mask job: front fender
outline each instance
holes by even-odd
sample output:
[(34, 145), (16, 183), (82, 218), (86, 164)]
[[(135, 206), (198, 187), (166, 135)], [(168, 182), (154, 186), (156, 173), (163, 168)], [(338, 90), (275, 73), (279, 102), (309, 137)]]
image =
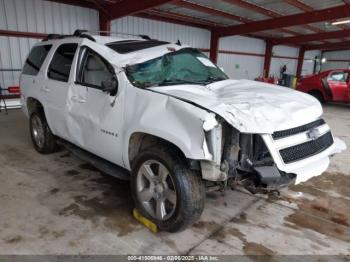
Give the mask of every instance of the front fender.
[(211, 123), (213, 119), (213, 113), (211, 113), (188, 103), (169, 96), (142, 89), (132, 88), (134, 93), (126, 97), (132, 100), (127, 103), (125, 112), (125, 127), (123, 153), (123, 161), (126, 168), (130, 169), (129, 152), (129, 141), (133, 133), (140, 132), (152, 135), (164, 139), (177, 146), (187, 158), (200, 160), (203, 159), (209, 160), (212, 156), (206, 152), (205, 134), (203, 127), (204, 123)]

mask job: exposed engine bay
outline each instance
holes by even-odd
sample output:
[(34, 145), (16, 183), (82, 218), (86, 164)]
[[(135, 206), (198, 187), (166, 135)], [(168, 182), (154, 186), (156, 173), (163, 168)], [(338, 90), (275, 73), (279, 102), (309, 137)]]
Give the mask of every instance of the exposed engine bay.
[(220, 174), (221, 181), (213, 183), (208, 183), (210, 189), (224, 190), (227, 188), (234, 188), (239, 185), (243, 187), (253, 194), (258, 193), (267, 193), (278, 192), (279, 189), (295, 182), (296, 175), (292, 173), (286, 173), (278, 169), (260, 134), (248, 134), (240, 132), (222, 120), (220, 125), (214, 129), (206, 133), (206, 140), (208, 144), (209, 151), (213, 153), (216, 165), (211, 162), (201, 162), (203, 178), (210, 180), (210, 177), (205, 177), (205, 170), (212, 171), (218, 167)]

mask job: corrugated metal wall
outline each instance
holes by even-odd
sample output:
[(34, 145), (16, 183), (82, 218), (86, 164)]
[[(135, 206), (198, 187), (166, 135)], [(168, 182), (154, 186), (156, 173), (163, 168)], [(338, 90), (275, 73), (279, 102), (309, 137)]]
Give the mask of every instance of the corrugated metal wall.
[[(262, 56), (219, 53), (218, 60), (218, 65), (223, 68), (226, 73), (232, 78), (237, 79), (253, 79), (262, 74), (263, 70), (264, 57)], [(230, 37), (225, 37), (220, 39), (219, 50), (231, 51), (236, 52), (240, 52), (251, 53), (264, 55), (265, 51), (265, 43), (263, 40), (252, 38), (240, 36), (234, 36)]]
[(338, 51), (324, 52), (323, 55), (327, 60), (327, 62), (323, 64), (322, 63), (321, 69), (322, 71), (330, 69), (337, 69), (350, 68), (350, 50), (345, 50), (341, 51)]
[(313, 51), (309, 51), (305, 52), (305, 56), (301, 75), (304, 76), (313, 74), (314, 64), (314, 60), (316, 56), (320, 56), (320, 53), (322, 53), (318, 50), (311, 50)]
[(182, 44), (189, 45), (196, 48), (209, 48), (210, 38), (210, 33), (208, 30), (175, 24), (163, 22), (147, 19), (135, 17), (128, 16), (123, 18), (112, 21), (111, 30), (113, 32), (129, 33), (138, 35), (139, 34), (143, 34), (148, 35), (152, 38), (172, 42), (174, 43), (180, 40)]
[(270, 75), (274, 76), (279, 77), (280, 73), (280, 69), (285, 65), (287, 66), (287, 70), (286, 73), (295, 75), (296, 73), (297, 66), (298, 48), (296, 48), (285, 46), (274, 46), (273, 50), (273, 54), (274, 56), (278, 56), (293, 57), (291, 58), (272, 58), (271, 63), (270, 71)]
[[(72, 33), (77, 29), (98, 30), (99, 26), (98, 16), (98, 12), (95, 10), (40, 0), (0, 0), (0, 29), (7, 30), (46, 33), (59, 33), (68, 34)], [(21, 69), (24, 62), (32, 46), (39, 40), (35, 39), (0, 36), (0, 69)], [(9, 72), (0, 71), (0, 84), (4, 89), (5, 87), (18, 84), (19, 71)]]

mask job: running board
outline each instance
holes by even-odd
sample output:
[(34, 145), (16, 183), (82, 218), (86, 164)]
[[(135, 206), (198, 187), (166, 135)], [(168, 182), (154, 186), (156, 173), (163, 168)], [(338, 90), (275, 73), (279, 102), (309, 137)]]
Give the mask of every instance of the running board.
[(102, 158), (95, 155), (70, 143), (70, 142), (60, 139), (57, 142), (79, 158), (87, 162), (106, 174), (110, 175), (119, 179), (126, 180), (130, 180), (130, 172), (127, 170)]

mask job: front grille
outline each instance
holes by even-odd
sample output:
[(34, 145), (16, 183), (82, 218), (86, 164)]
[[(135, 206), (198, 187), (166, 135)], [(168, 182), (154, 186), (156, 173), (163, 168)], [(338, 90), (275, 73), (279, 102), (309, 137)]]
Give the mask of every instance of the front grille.
[(318, 138), (318, 139), (310, 141), (281, 150), (279, 151), (281, 156), (283, 160), (286, 164), (300, 160), (317, 154), (323, 151), (333, 144), (333, 139), (331, 133), (332, 132), (327, 132), (327, 133)]
[(279, 139), (293, 135), (307, 131), (311, 129), (322, 125), (326, 123), (325, 122), (323, 119), (319, 119), (315, 121), (308, 124), (290, 129), (287, 130), (277, 131), (272, 134), (273, 139), (275, 140)]

